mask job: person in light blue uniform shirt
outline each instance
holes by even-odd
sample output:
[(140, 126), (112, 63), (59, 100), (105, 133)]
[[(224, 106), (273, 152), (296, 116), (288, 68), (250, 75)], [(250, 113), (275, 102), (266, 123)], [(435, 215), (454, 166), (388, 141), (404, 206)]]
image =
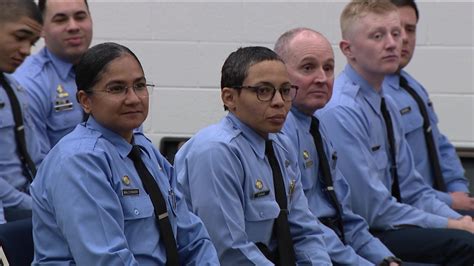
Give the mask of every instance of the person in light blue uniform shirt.
[[(337, 78), (334, 85), (334, 92), (328, 104), (316, 114), (329, 133), (325, 135), (330, 139), (338, 152), (338, 166), (348, 182), (354, 194), (351, 198), (353, 211), (364, 217), (376, 236), (398, 257), (407, 261), (453, 265), (471, 265), (474, 261), (474, 224), (469, 216), (463, 217), (451, 209), (444, 203), (437, 199), (433, 189), (425, 184), (415, 169), (412, 154), (404, 138), (399, 114), (391, 98), (385, 94), (382, 85), (385, 75), (394, 72), (399, 64), (401, 41), (401, 27), (397, 8), (388, 1), (374, 0), (353, 1), (344, 8), (341, 17), (341, 28), (343, 39), (340, 43), (340, 47), (348, 62), (343, 71)], [(385, 122), (380, 109), (384, 100), (392, 121), (394, 134), (399, 186), (401, 193), (401, 202), (391, 195), (396, 189), (392, 189), (395, 178), (391, 174), (391, 157)]]
[[(291, 140), (298, 153), (298, 164), (301, 172), (303, 188), (311, 211), (322, 221), (333, 221), (338, 219), (338, 211), (328, 193), (324, 179), (314, 139), (310, 131), (310, 127), (313, 115), (316, 110), (324, 107), (331, 95), (334, 81), (334, 53), (328, 40), (321, 34), (311, 29), (305, 28), (296, 28), (286, 32), (280, 36), (275, 45), (275, 50), (285, 62), (291, 82), (299, 87), (297, 95), (292, 103), (292, 107), (284, 125), (283, 131)], [(325, 240), (331, 260), (336, 264), (343, 265), (387, 265), (391, 262), (398, 266), (397, 258), (376, 238), (369, 233), (367, 224), (363, 218), (351, 211), (351, 195), (349, 186), (337, 166), (337, 154), (330, 141), (326, 138), (327, 132), (321, 125), (319, 129), (322, 138), (326, 157), (329, 165), (334, 189), (338, 202), (341, 207), (341, 217), (343, 228), (343, 238), (334, 233), (340, 231), (336, 221), (322, 226), (325, 236)]]
[(40, 0), (39, 6), (44, 18), (43, 35), (46, 46), (37, 53), (29, 57), (22, 66), (18, 68), (14, 75), (21, 85), (27, 89), (29, 95), (32, 115), (36, 130), (35, 134), (37, 139), (41, 142), (41, 151), (44, 155), (65, 135), (74, 129), (76, 125), (82, 121), (82, 110), (76, 99), (75, 71), (73, 67), (90, 45), (92, 37), (92, 22), (88, 7), (87, 0), (73, 0), (69, 1), (53, 0)]
[[(0, 74), (11, 89), (19, 103), (25, 136), (26, 151), (36, 167), (41, 161), (42, 157), (39, 151), (39, 146), (34, 137), (32, 118), (30, 112), (30, 107), (26, 92), (10, 74), (17, 68), (30, 53), (31, 47), (39, 38), (43, 21), (40, 13), (34, 1), (27, 0), (19, 1), (0, 1)], [(31, 216), (32, 200), (28, 193), (30, 183), (29, 179), (33, 176), (33, 172), (26, 172), (31, 168), (25, 168), (20, 157), (19, 148), (16, 139), (16, 125), (10, 99), (7, 93), (7, 88), (0, 83), (0, 180), (0, 224), (11, 221)]]
[(217, 254), (200, 219), (189, 211), (185, 201), (177, 190), (173, 168), (142, 133), (133, 131), (147, 118), (149, 94), (153, 86), (147, 83), (140, 62), (128, 48), (114, 43), (105, 43), (91, 47), (77, 66), (78, 99), (89, 118), (58, 142), (45, 159), (31, 187), (33, 202), (33, 235), (35, 243), (35, 255), (33, 265), (48, 264), (109, 265), (164, 265), (168, 262), (165, 251), (164, 232), (158, 229), (154, 206), (140, 177), (129, 155), (133, 147), (139, 147), (141, 159), (157, 184), (165, 201), (168, 217), (181, 265), (218, 265)]
[(454, 209), (474, 216), (474, 198), (469, 196), (469, 186), (464, 169), (457, 155), (454, 147), (445, 135), (443, 135), (438, 127), (438, 118), (435, 111), (426, 89), (408, 73), (403, 70), (409, 63), (415, 50), (416, 42), (416, 32), (419, 15), (418, 9), (415, 1), (411, 0), (391, 0), (398, 8), (402, 25), (402, 30), (405, 32), (402, 44), (401, 62), (397, 73), (387, 76), (385, 80), (387, 90), (385, 92), (393, 98), (401, 115), (403, 125), (405, 133), (405, 137), (412, 151), (416, 168), (428, 185), (434, 187), (434, 181), (435, 177), (429, 155), (424, 133), (423, 124), (423, 117), (416, 101), (407, 91), (400, 86), (400, 76), (402, 76), (407, 80), (408, 84), (421, 98), (428, 113), (429, 121), (432, 131), (436, 154), (438, 156), (442, 175), (446, 189), (446, 191), (436, 190), (437, 197)]
[[(179, 150), (175, 158), (175, 165), (179, 185), (191, 210), (202, 219), (208, 230), (223, 265), (272, 265), (281, 263), (280, 258), (294, 250), (296, 264), (313, 265), (331, 265), (324, 243), (320, 225), (310, 211), (302, 189), (301, 178), (294, 151), (289, 140), (279, 132), (282, 127), (296, 90), (289, 82), (285, 66), (279, 57), (270, 49), (262, 47), (243, 47), (230, 54), (222, 67), (221, 88), (221, 96), (225, 109), (230, 112), (218, 123), (202, 129)], [(286, 249), (277, 245), (278, 237), (276, 221), (281, 211), (275, 195), (273, 171), (266, 155), (266, 145), (272, 145), (282, 174), (287, 202), (286, 212), (291, 238)]]

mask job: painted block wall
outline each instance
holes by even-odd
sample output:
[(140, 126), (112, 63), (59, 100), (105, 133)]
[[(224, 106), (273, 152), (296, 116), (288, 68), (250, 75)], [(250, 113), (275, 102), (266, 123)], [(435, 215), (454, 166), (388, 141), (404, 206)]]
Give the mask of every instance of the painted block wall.
[[(345, 64), (345, 60), (339, 50), (338, 44), (340, 40), (339, 15), (347, 1), (207, 1), (127, 1), (89, 0), (94, 24), (94, 44), (109, 41), (119, 42), (131, 48), (142, 61), (148, 79), (158, 85), (152, 96), (150, 114), (143, 128), (158, 147), (162, 137), (177, 136), (190, 136), (203, 127), (218, 120), (225, 115), (220, 100), (220, 69), (228, 54), (241, 46), (260, 45), (272, 48), (279, 35), (288, 29), (299, 26), (311, 27), (326, 35), (333, 45), (336, 55), (336, 70), (338, 74)], [(474, 1), (418, 1), (421, 16), (418, 26), (418, 42), (415, 56), (407, 69), (422, 82), (430, 93), (440, 120), (440, 127), (456, 146), (474, 148), (474, 9)]]

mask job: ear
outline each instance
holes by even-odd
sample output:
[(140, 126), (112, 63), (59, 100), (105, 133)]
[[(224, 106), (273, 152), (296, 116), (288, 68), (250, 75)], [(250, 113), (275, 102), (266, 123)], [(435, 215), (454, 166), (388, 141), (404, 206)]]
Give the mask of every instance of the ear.
[(236, 107), (237, 91), (237, 90), (231, 88), (225, 87), (224, 87), (221, 92), (221, 98), (224, 105), (225, 106), (231, 111), (235, 111)]
[(352, 53), (352, 48), (349, 41), (348, 41), (344, 39), (341, 42), (340, 40), (339, 46), (341, 51), (348, 59), (352, 59), (353, 58)]
[(79, 103), (82, 107), (84, 111), (86, 114), (90, 114), (91, 112), (91, 100), (89, 96), (85, 91), (81, 90), (77, 92), (76, 96)]

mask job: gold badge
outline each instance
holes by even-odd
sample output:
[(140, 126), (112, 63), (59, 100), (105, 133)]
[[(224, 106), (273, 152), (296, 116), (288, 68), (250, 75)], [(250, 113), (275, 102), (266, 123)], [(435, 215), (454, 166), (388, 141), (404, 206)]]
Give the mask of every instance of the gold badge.
[(257, 179), (255, 185), (255, 186), (258, 190), (262, 190), (263, 188), (263, 182), (259, 179)]
[(68, 92), (64, 90), (64, 88), (59, 84), (56, 90), (57, 90), (57, 94), (59, 98), (64, 98), (69, 96)]
[(130, 178), (126, 175), (122, 177), (122, 181), (125, 185), (129, 186), (127, 185), (130, 185)]
[(303, 151), (303, 156), (304, 160), (308, 160), (310, 156), (309, 152), (306, 150)]

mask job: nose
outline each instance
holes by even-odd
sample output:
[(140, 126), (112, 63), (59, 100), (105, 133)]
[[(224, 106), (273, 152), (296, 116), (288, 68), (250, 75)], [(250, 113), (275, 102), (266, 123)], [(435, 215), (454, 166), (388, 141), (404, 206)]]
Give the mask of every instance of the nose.
[(326, 73), (322, 67), (319, 67), (315, 72), (314, 83), (317, 84), (323, 84), (327, 82), (328, 78), (326, 74)]
[(387, 43), (387, 49), (392, 50), (394, 50), (395, 49), (401, 45), (401, 41), (402, 33), (397, 34), (399, 35), (392, 34), (388, 34)]
[(129, 105), (133, 105), (139, 103), (141, 101), (139, 97), (136, 93), (132, 86), (128, 87), (127, 91), (125, 95), (125, 103)]
[(280, 107), (284, 106), (285, 101), (284, 100), (282, 96), (280, 91), (278, 90), (279, 89), (275, 90), (275, 93), (271, 101), (271, 105), (274, 107)]
[(32, 45), (29, 41), (25, 40), (26, 41), (21, 42), (20, 50), (19, 50), (22, 56), (26, 57), (26, 56), (30, 55), (31, 51), (31, 47)]
[(67, 26), (67, 30), (70, 31), (75, 31), (79, 29), (78, 22), (72, 17), (71, 17), (68, 22)]

